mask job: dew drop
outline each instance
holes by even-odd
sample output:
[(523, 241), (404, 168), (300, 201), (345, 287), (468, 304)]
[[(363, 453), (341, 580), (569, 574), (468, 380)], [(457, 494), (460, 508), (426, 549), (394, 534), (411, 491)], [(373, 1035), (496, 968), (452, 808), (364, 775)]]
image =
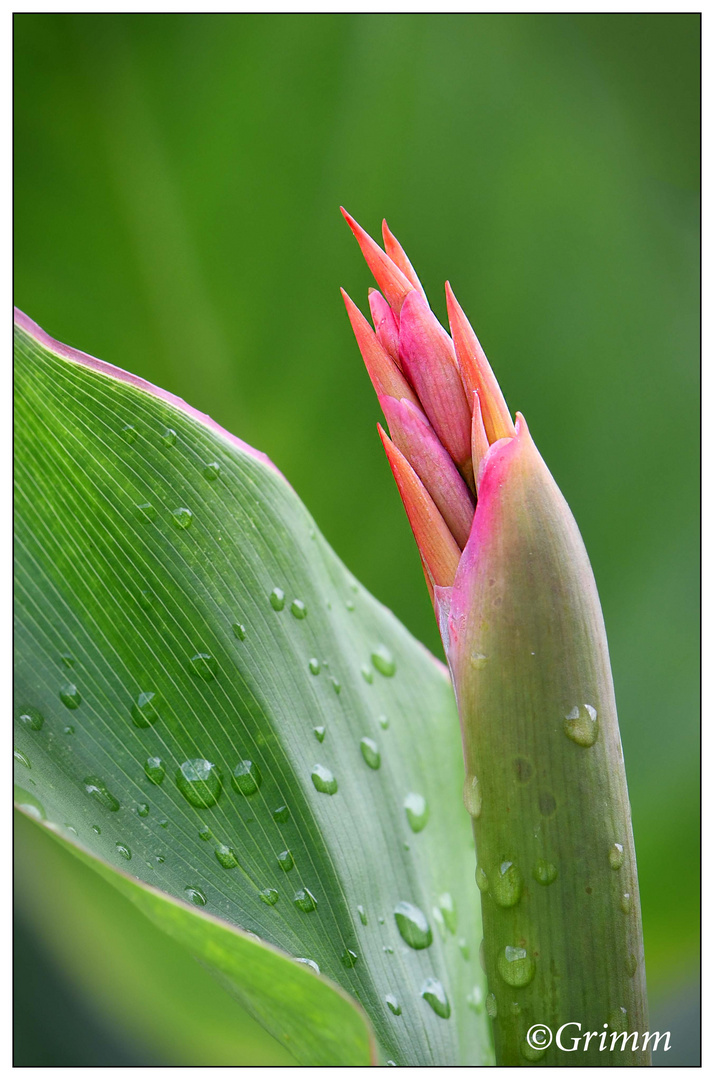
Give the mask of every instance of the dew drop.
[(330, 681), (336, 694), (340, 693), (342, 688), (340, 682), (333, 676), (331, 676)]
[(133, 444), (137, 437), (137, 431), (133, 424), (125, 424), (122, 428), (120, 433), (123, 439), (129, 444)]
[(467, 996), (466, 999), (467, 1006), (473, 1011), (478, 1014), (482, 1012), (484, 1004), (482, 991), (479, 986), (474, 986)]
[(407, 945), (416, 950), (420, 950), (429, 947), (433, 940), (431, 928), (423, 911), (409, 902), (401, 901), (396, 906), (394, 910), (394, 917), (400, 934)]
[(155, 522), (157, 517), (157, 512), (155, 507), (149, 502), (145, 502), (136, 505), (137, 514), (140, 520), (148, 523)]
[(32, 707), (22, 706), (19, 712), (19, 722), (33, 731), (38, 731), (44, 726), (44, 718), (40, 712)]
[(380, 769), (381, 759), (378, 747), (375, 741), (368, 737), (363, 737), (360, 741), (360, 749), (364, 760), (368, 767), (374, 770)]
[(149, 814), (150, 810), (149, 805), (145, 803), (139, 803), (137, 806), (137, 813), (139, 817), (144, 818)]
[(482, 809), (482, 795), (480, 783), (476, 775), (471, 774), (465, 777), (462, 794), (464, 805), (467, 811), (472, 818), (479, 819)]
[[(394, 949), (390, 946), (383, 946), (383, 952), (390, 955), (394, 953)], [(381, 923), (384, 920), (380, 920)]]
[(307, 609), (305, 603), (299, 599), (294, 599), (290, 607), (291, 614), (298, 620), (302, 620), (306, 618), (307, 614)]
[(283, 871), (288, 872), (293, 869), (294, 863), (293, 856), (289, 850), (283, 850), (277, 857), (278, 863)]
[(363, 678), (367, 683), (371, 685), (374, 681), (374, 677), (372, 669), (367, 665), (362, 665), (360, 670)]
[(314, 786), (318, 792), (332, 795), (336, 793), (338, 789), (338, 784), (336, 779), (331, 771), (323, 765), (317, 764), (313, 766), (311, 775)]
[(307, 966), (313, 970), (316, 974), (320, 975), (320, 969), (317, 963), (310, 959), (306, 958), (296, 957), (294, 962), (300, 963)]
[(396, 663), (392, 654), (386, 646), (382, 645), (378, 645), (371, 654), (372, 663), (377, 671), (385, 677), (393, 677), (396, 671)]
[(75, 729), (73, 725), (68, 725), (63, 728), (63, 733), (66, 734), (72, 735), (75, 733)]
[(29, 759), (23, 752), (16, 748), (13, 751), (14, 760), (21, 764), (28, 769), (31, 769), (31, 763)]
[(346, 948), (341, 955), (340, 959), (344, 967), (348, 968), (352, 968), (356, 965), (358, 958), (356, 953), (352, 950)]
[(489, 657), (479, 652), (473, 651), (470, 658), (472, 667), (476, 670), (479, 670), (485, 667), (488, 662)]
[(70, 668), (74, 667), (75, 663), (74, 657), (68, 652), (60, 653), (60, 660), (65, 667)]
[(170, 512), (175, 526), (180, 529), (185, 530), (191, 525), (193, 518), (192, 511), (184, 507), (180, 507)]
[(206, 681), (210, 681), (214, 679), (217, 673), (218, 668), (216, 660), (211, 654), (200, 652), (193, 655), (190, 659), (190, 667), (192, 674)]
[(433, 978), (428, 978), (421, 987), (420, 995), (431, 1007), (438, 1016), (444, 1019), (448, 1019), (451, 1013), (450, 1004), (445, 990), (442, 983), (438, 980)]
[(220, 474), (221, 467), (219, 463), (214, 461), (206, 465), (203, 470), (203, 475), (205, 479), (211, 482), (215, 482), (218, 478)]
[(544, 886), (548, 886), (554, 882), (558, 875), (558, 870), (556, 865), (544, 859), (538, 859), (533, 866), (532, 875), (536, 882)]
[(191, 805), (201, 808), (208, 808), (216, 803), (222, 789), (222, 780), (220, 772), (216, 765), (205, 759), (190, 759), (181, 764), (176, 774), (177, 787)]
[(276, 808), (273, 812), (273, 818), (278, 823), (285, 823), (289, 818), (289, 809), (285, 804)]
[(293, 900), (295, 906), (300, 910), (306, 913), (314, 911), (317, 905), (316, 900), (308, 888), (302, 888), (295, 893)]
[(144, 770), (147, 777), (153, 784), (160, 785), (164, 779), (165, 773), (165, 766), (159, 757), (152, 756), (147, 759), (144, 765)]
[(167, 445), (171, 446), (175, 445), (177, 439), (177, 435), (176, 431), (170, 428), (166, 428), (164, 432), (161, 436), (162, 441)]
[(586, 704), (581, 707), (577, 706), (567, 715), (564, 721), (564, 731), (567, 737), (580, 746), (587, 748), (593, 746), (598, 737), (599, 725), (595, 708)]
[(614, 870), (620, 870), (624, 862), (624, 852), (623, 845), (616, 843), (610, 847), (608, 854), (608, 859), (610, 867)]
[(215, 850), (215, 855), (221, 866), (225, 869), (233, 869), (239, 865), (239, 861), (233, 849), (226, 845), (220, 844)]
[(475, 880), (480, 891), (484, 893), (488, 891), (489, 885), (488, 877), (483, 867), (479, 865), (476, 870)]
[(206, 842), (212, 839), (213, 835), (212, 831), (209, 827), (205, 826), (198, 830), (198, 836), (202, 841)]
[(285, 605), (285, 595), (283, 590), (277, 587), (272, 590), (269, 597), (272, 608), (276, 611), (282, 611)]
[(523, 947), (507, 946), (498, 954), (497, 967), (502, 979), (510, 986), (519, 988), (528, 985), (532, 980), (535, 974), (535, 963)]
[(457, 918), (455, 905), (451, 894), (447, 893), (442, 893), (438, 899), (438, 905), (445, 924), (450, 933), (455, 934), (457, 929)]
[(262, 776), (256, 763), (249, 760), (242, 760), (234, 768), (231, 779), (234, 789), (243, 795), (248, 796), (255, 794), (258, 790), (262, 782)]
[(380, 715), (378, 719), (380, 726), (383, 730), (387, 730), (389, 727), (389, 720), (388, 716), (384, 715)]
[(497, 999), (493, 993), (489, 993), (486, 998), (485, 1005), (487, 1014), (492, 1020), (496, 1018), (498, 1014)]
[(366, 926), (368, 923), (368, 918), (365, 909), (362, 905), (357, 905), (357, 911), (362, 925)]
[(505, 861), (500, 864), (497, 873), (490, 879), (490, 890), (494, 900), (499, 907), (511, 907), (518, 903), (522, 894), (523, 884), (523, 878), (518, 868), (511, 861)]
[(156, 694), (153, 692), (143, 692), (138, 695), (136, 702), (132, 704), (131, 711), (133, 722), (137, 728), (146, 728), (155, 723), (159, 716), (156, 706)]
[(160, 827), (164, 828), (168, 828), (169, 823), (168, 819), (164, 818), (160, 819), (159, 819), (158, 823)]
[(312, 729), (316, 739), (321, 743), (324, 741), (325, 735), (326, 730), (324, 726), (319, 726)]
[(247, 633), (245, 625), (238, 623), (234, 623), (232, 628), (234, 634), (237, 639), (241, 640), (245, 640)]
[(387, 1059), (387, 1063), (386, 1061), (387, 1066), (396, 1066), (396, 1062), (395, 1061), (391, 1059)]
[(403, 803), (409, 825), (413, 833), (417, 833), (423, 830), (428, 821), (429, 815), (429, 810), (427, 802), (423, 795), (413, 792), (409, 792), (405, 798)]
[(129, 848), (124, 844), (120, 842), (116, 842), (116, 848), (118, 853), (126, 860), (131, 860), (132, 854)]
[(266, 888), (259, 893), (261, 901), (267, 905), (273, 906), (278, 902), (279, 896), (277, 890), (270, 888)]
[(401, 1015), (402, 1011), (401, 1005), (395, 995), (389, 994), (385, 996), (385, 1001), (389, 1009), (393, 1015), (397, 1016)]
[(73, 710), (78, 708), (81, 702), (81, 696), (75, 684), (68, 683), (61, 688), (59, 694), (61, 700), (67, 708)]
[(86, 793), (92, 797), (97, 802), (106, 809), (112, 812), (117, 812), (120, 808), (120, 802), (110, 793), (105, 784), (101, 779), (94, 776), (87, 776), (83, 782)]
[(205, 907), (207, 903), (206, 895), (202, 891), (202, 890), (194, 886), (186, 886), (184, 891), (189, 901), (196, 906)]
[(311, 658), (308, 664), (309, 670), (312, 675), (316, 676), (320, 674), (321, 667), (318, 658)]
[(621, 910), (625, 915), (630, 914), (631, 910), (631, 897), (630, 893), (623, 893), (620, 900), (620, 906)]

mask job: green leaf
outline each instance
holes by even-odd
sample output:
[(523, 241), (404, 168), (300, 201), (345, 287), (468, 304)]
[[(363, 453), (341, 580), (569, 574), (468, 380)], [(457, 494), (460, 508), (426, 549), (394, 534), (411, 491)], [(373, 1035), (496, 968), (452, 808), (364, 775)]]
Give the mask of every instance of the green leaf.
[[(16, 332), (17, 644), (15, 727), (17, 802), (132, 898), (155, 922), (188, 945), (302, 1064), (369, 1064), (371, 1053), (367, 1013), (381, 1058), (402, 1065), (478, 1064), (491, 1061), (479, 962), (480, 920), (470, 822), (460, 800), (463, 770), (454, 698), (445, 670), (345, 570), (284, 478), (268, 460), (169, 394), (57, 343), (22, 316)], [(292, 958), (311, 960), (321, 976)]]

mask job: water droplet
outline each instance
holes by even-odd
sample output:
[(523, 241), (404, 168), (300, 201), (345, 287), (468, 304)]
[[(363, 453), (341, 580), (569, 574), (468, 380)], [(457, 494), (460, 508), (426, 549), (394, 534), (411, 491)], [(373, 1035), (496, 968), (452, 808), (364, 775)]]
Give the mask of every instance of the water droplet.
[(631, 895), (628, 893), (623, 893), (620, 900), (620, 908), (624, 914), (630, 914), (631, 910)]
[(309, 889), (304, 888), (297, 891), (294, 896), (293, 901), (296, 907), (300, 910), (307, 913), (314, 911), (317, 905), (316, 901)]
[(547, 1047), (533, 1047), (525, 1038), (520, 1045), (520, 1051), (525, 1060), (532, 1062), (536, 1062), (542, 1059), (547, 1051)]
[(388, 716), (384, 715), (380, 715), (378, 719), (380, 726), (383, 730), (387, 730), (389, 727), (389, 720)]
[(389, 994), (385, 996), (385, 1001), (389, 1009), (393, 1015), (398, 1016), (402, 1014), (402, 1008), (396, 996)]
[(467, 941), (463, 938), (460, 938), (458, 944), (459, 950), (464, 960), (468, 961), (470, 957), (470, 949)]
[(396, 1062), (395, 1061), (391, 1059), (387, 1059), (387, 1063), (386, 1061), (387, 1066), (396, 1066)]
[(360, 670), (363, 678), (369, 685), (373, 684), (374, 678), (372, 670), (368, 665), (362, 665)]
[(285, 605), (285, 595), (283, 590), (277, 587), (272, 590), (269, 597), (272, 608), (276, 611), (282, 611)]
[(326, 730), (324, 726), (318, 726), (313, 729), (313, 732), (317, 740), (321, 743), (324, 741), (325, 735)]
[(368, 918), (365, 910), (362, 905), (357, 905), (357, 911), (362, 925), (366, 926), (368, 923)]
[(518, 868), (509, 861), (504, 861), (500, 865), (496, 874), (490, 878), (490, 890), (494, 900), (500, 907), (512, 907), (520, 900), (523, 886), (523, 878)]
[(77, 688), (74, 684), (68, 683), (61, 688), (59, 694), (61, 700), (67, 708), (73, 710), (79, 707), (81, 700), (81, 696)]
[(129, 444), (133, 444), (137, 437), (137, 431), (133, 424), (125, 424), (122, 428), (120, 433), (123, 439)]
[(262, 776), (257, 764), (249, 760), (242, 760), (235, 767), (232, 774), (232, 783), (235, 789), (243, 795), (248, 796), (255, 794), (258, 790), (262, 782)]
[(479, 986), (474, 986), (467, 996), (466, 1001), (467, 1005), (470, 1009), (478, 1014), (482, 1012), (484, 1003), (482, 991)]
[(624, 862), (624, 852), (623, 845), (616, 843), (610, 847), (608, 854), (608, 858), (610, 866), (613, 870), (620, 870)]
[(150, 809), (148, 804), (144, 803), (139, 803), (137, 806), (137, 813), (139, 817), (143, 818), (149, 815)]
[(216, 660), (211, 654), (200, 652), (193, 655), (190, 659), (190, 666), (192, 673), (205, 681), (210, 681), (214, 679), (217, 673), (218, 667)]
[(358, 959), (357, 955), (353, 950), (345, 949), (341, 955), (341, 962), (346, 968), (350, 968), (354, 967)]
[(162, 441), (167, 445), (171, 446), (175, 445), (177, 439), (177, 435), (176, 431), (170, 428), (166, 428), (161, 437)]
[(558, 870), (555, 864), (544, 859), (538, 859), (533, 866), (532, 875), (535, 880), (540, 884), (544, 886), (552, 884), (556, 879), (558, 875)]
[(149, 523), (156, 521), (157, 515), (156, 508), (149, 501), (136, 505), (137, 514), (140, 520)]
[(169, 823), (168, 819), (164, 818), (160, 819), (159, 819), (158, 823), (160, 827), (164, 828), (168, 828)]
[(294, 599), (290, 608), (291, 613), (296, 619), (301, 620), (305, 619), (307, 615), (307, 609), (305, 603), (299, 599)]
[(530, 761), (522, 757), (518, 757), (514, 759), (513, 763), (517, 778), (520, 783), (526, 783), (530, 781), (533, 773), (533, 767)]
[(120, 803), (108, 790), (105, 783), (100, 779), (94, 776), (87, 776), (83, 782), (86, 793), (106, 809), (112, 812), (117, 812), (120, 808)]
[(147, 759), (144, 766), (144, 770), (147, 777), (153, 784), (160, 785), (164, 779), (165, 773), (165, 766), (159, 757), (152, 756)]
[(626, 1008), (620, 1006), (613, 1009), (608, 1016), (608, 1023), (612, 1031), (619, 1033), (628, 1032), (628, 1016)]
[(288, 850), (283, 850), (277, 857), (278, 863), (283, 871), (288, 872), (294, 867), (294, 861), (291, 852)]
[(93, 832), (98, 835), (101, 834), (101, 829), (99, 826), (93, 825), (91, 827)]
[(73, 725), (68, 725), (63, 728), (63, 733), (66, 734), (72, 735), (75, 733), (75, 729)]
[(38, 731), (44, 726), (44, 718), (40, 712), (32, 707), (22, 706), (19, 711), (19, 722), (34, 731)]
[(313, 766), (311, 777), (314, 785), (317, 791), (330, 795), (336, 794), (338, 788), (338, 784), (336, 779), (331, 771), (323, 765), (317, 764)]
[(213, 482), (219, 478), (221, 467), (219, 463), (214, 461), (206, 465), (203, 470), (203, 475), (208, 481)]
[(321, 668), (319, 660), (316, 658), (311, 658), (308, 663), (309, 671), (315, 676), (319, 675)]
[(72, 668), (75, 664), (75, 660), (73, 656), (68, 652), (60, 653), (60, 660), (66, 668)]
[(29, 759), (23, 752), (16, 748), (13, 751), (14, 760), (26, 767), (27, 769), (31, 769), (31, 763)]
[(198, 831), (198, 835), (201, 840), (205, 842), (209, 841), (213, 836), (212, 830), (208, 826), (204, 826)]
[(355, 609), (355, 605), (353, 601), (352, 600), (348, 600), (344, 603), (346, 608), (349, 612), (353, 612)]
[(564, 721), (564, 731), (567, 737), (577, 744), (583, 747), (591, 747), (596, 741), (598, 737), (599, 726), (596, 709), (586, 704), (581, 707), (577, 706), (567, 715)]
[(401, 901), (396, 906), (394, 910), (394, 916), (400, 935), (409, 946), (417, 950), (426, 948), (432, 944), (432, 932), (427, 919), (423, 911), (409, 902)]
[(331, 676), (330, 681), (336, 694), (340, 693), (342, 688), (340, 682), (333, 676)]
[(489, 887), (489, 883), (487, 875), (484, 869), (479, 865), (476, 870), (475, 879), (479, 890), (483, 893), (487, 892)]
[(311, 959), (305, 958), (296, 957), (295, 962), (303, 964), (307, 966), (313, 970), (316, 974), (320, 975), (320, 969), (317, 963)]
[(176, 774), (176, 783), (178, 788), (191, 805), (201, 808), (207, 808), (215, 804), (220, 794), (222, 786), (222, 780), (220, 772), (216, 765), (205, 759), (190, 759), (181, 764)]
[(270, 888), (266, 888), (259, 893), (260, 898), (266, 905), (273, 906), (278, 902), (279, 896), (277, 890)]
[(625, 969), (629, 977), (634, 977), (637, 970), (637, 960), (634, 954), (630, 952), (625, 960)]
[(239, 861), (233, 849), (226, 845), (220, 844), (215, 850), (215, 856), (222, 867), (226, 869), (233, 869), (239, 865)]
[(470, 659), (472, 667), (476, 670), (480, 670), (487, 664), (489, 657), (479, 652), (472, 652)]
[[(383, 946), (383, 952), (390, 955), (394, 953), (394, 949), (390, 946)], [(380, 923), (382, 923), (385, 921), (383, 919), (379, 919)]]
[(375, 648), (371, 655), (371, 659), (374, 666), (379, 673), (386, 677), (393, 677), (396, 671), (396, 663), (392, 654), (388, 648), (384, 645), (380, 645)]
[(134, 724), (139, 728), (146, 728), (155, 723), (159, 716), (156, 706), (156, 694), (153, 692), (143, 692), (138, 695), (136, 702), (131, 706), (131, 713)]
[(444, 1019), (448, 1019), (451, 1012), (450, 1004), (445, 990), (442, 984), (439, 980), (432, 978), (428, 978), (422, 986), (420, 993), (421, 997), (427, 1002), (438, 1016)]
[(360, 748), (364, 761), (371, 769), (375, 770), (379, 769), (381, 763), (381, 759), (378, 747), (375, 741), (368, 737), (363, 737), (360, 741)]
[(116, 842), (116, 848), (118, 853), (126, 860), (131, 860), (132, 854), (129, 848), (124, 844), (120, 842)]
[(512, 1002), (510, 1006), (510, 1011), (513, 1016), (518, 1016), (521, 1012), (521, 1005), (517, 1002)]
[(489, 993), (486, 998), (485, 1005), (487, 1014), (492, 1020), (496, 1018), (498, 1014), (497, 999), (493, 993)]
[(472, 774), (465, 777), (462, 794), (464, 805), (467, 811), (472, 818), (479, 818), (482, 810), (482, 795), (480, 783), (477, 776)]
[(532, 980), (535, 974), (535, 963), (523, 947), (507, 946), (498, 954), (497, 965), (499, 973), (504, 981), (510, 986), (519, 988), (528, 985)]
[(154, 858), (154, 859), (157, 864), (163, 864), (165, 861), (165, 857), (164, 857), (160, 855), (156, 855), (152, 857)]
[(410, 792), (405, 798), (403, 803), (409, 825), (413, 833), (417, 833), (423, 830), (428, 821), (429, 815), (429, 809), (425, 798), (421, 794)]
[(438, 905), (444, 920), (446, 926), (452, 934), (456, 934), (457, 924), (457, 918), (455, 906), (452, 896), (448, 893), (442, 893), (438, 899)]
[(196, 906), (204, 907), (207, 903), (207, 899), (202, 890), (194, 886), (186, 886), (184, 891), (189, 901)]
[(232, 628), (234, 634), (237, 639), (241, 640), (245, 640), (247, 632), (244, 624), (238, 623), (234, 623)]
[(538, 801), (541, 814), (545, 817), (551, 816), (556, 811), (556, 801), (553, 795), (548, 792), (542, 792), (539, 796)]
[(183, 530), (187, 529), (192, 524), (193, 516), (191, 510), (185, 507), (180, 507), (170, 512), (173, 522), (176, 527)]
[(276, 808), (273, 812), (273, 817), (276, 822), (283, 823), (289, 819), (289, 810), (287, 806), (283, 805)]

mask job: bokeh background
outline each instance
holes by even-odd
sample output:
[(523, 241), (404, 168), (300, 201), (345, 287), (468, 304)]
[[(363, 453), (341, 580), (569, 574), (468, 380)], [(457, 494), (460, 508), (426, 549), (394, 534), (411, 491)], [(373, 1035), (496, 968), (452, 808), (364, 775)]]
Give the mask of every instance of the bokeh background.
[[(374, 429), (379, 412), (338, 295), (341, 284), (365, 307), (369, 275), (337, 210), (341, 202), (375, 235), (384, 214), (412, 257), (439, 316), (444, 316), (443, 281), (448, 276), (481, 337), (512, 408), (521, 410), (580, 524), (598, 582), (609, 634), (638, 851), (653, 1026), (672, 1031), (673, 1048), (659, 1064), (697, 1062), (699, 849), (698, 772), (699, 15), (22, 15), (15, 16), (16, 302), (51, 334), (175, 392), (274, 458), (349, 568), (438, 654), (440, 648), (416, 552)], [(129, 904), (25, 822), (17, 840), (16, 1065), (281, 1064), (289, 1060), (187, 954), (157, 933)]]

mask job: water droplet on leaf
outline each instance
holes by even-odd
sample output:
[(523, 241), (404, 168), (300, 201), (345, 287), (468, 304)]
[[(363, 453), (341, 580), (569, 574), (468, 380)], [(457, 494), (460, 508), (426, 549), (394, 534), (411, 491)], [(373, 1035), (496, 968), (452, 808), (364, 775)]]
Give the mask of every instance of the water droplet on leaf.
[(77, 709), (81, 703), (81, 696), (75, 684), (68, 683), (61, 688), (59, 694), (61, 700), (66, 707), (72, 710)]
[(275, 889), (268, 888), (263, 890), (259, 893), (261, 901), (270, 906), (273, 906), (277, 903), (279, 898), (278, 893)]
[(272, 608), (276, 611), (282, 611), (285, 605), (285, 595), (283, 590), (277, 587), (272, 590), (269, 597)]
[(165, 766), (159, 757), (152, 756), (147, 759), (144, 766), (144, 770), (147, 777), (153, 784), (160, 785), (164, 779), (165, 773)]
[(389, 1009), (393, 1015), (398, 1016), (402, 1014), (402, 1008), (396, 996), (389, 994), (385, 996), (385, 1001)]
[(317, 905), (315, 898), (307, 887), (297, 891), (294, 896), (293, 902), (298, 909), (306, 913), (314, 911)]
[(308, 665), (310, 673), (316, 676), (319, 675), (321, 669), (319, 660), (316, 658), (311, 658)]
[(534, 863), (532, 874), (534, 879), (540, 884), (544, 886), (550, 885), (556, 880), (558, 873), (557, 867), (553, 863), (543, 859), (539, 859)]
[(138, 695), (136, 702), (132, 704), (131, 711), (132, 718), (135, 725), (140, 728), (146, 728), (155, 723), (159, 716), (156, 706), (157, 702), (155, 692), (143, 692)]
[(325, 732), (326, 730), (324, 726), (318, 726), (313, 729), (313, 732), (318, 742), (323, 743), (325, 736)]
[(504, 981), (510, 986), (519, 988), (528, 985), (532, 980), (535, 974), (535, 963), (523, 947), (507, 946), (498, 954), (497, 965), (499, 973)]
[(184, 507), (180, 507), (171, 511), (172, 520), (175, 526), (183, 531), (191, 525), (193, 519), (193, 515), (190, 509)]
[(614, 870), (620, 870), (624, 862), (624, 852), (623, 845), (616, 843), (609, 849), (608, 858), (610, 867)]
[(233, 849), (226, 845), (219, 845), (215, 850), (216, 857), (221, 866), (226, 869), (231, 869), (239, 866), (239, 861)]
[(438, 1016), (444, 1019), (448, 1019), (451, 1013), (450, 1004), (445, 990), (442, 984), (439, 980), (432, 978), (428, 978), (422, 986), (420, 993), (421, 997), (427, 1002)]
[(275, 821), (279, 823), (283, 823), (287, 821), (289, 817), (289, 810), (287, 806), (284, 805), (277, 808), (273, 811), (273, 817)]
[(468, 775), (465, 777), (462, 794), (464, 805), (467, 811), (472, 818), (479, 819), (482, 809), (482, 795), (480, 783), (476, 775)]
[(248, 796), (255, 794), (258, 790), (262, 782), (262, 776), (256, 763), (249, 760), (242, 760), (235, 767), (232, 774), (232, 783), (235, 789), (243, 795)]
[(144, 502), (136, 506), (137, 513), (140, 520), (149, 523), (156, 521), (157, 515), (156, 509), (150, 502)]
[(307, 609), (305, 603), (299, 599), (295, 599), (291, 604), (290, 610), (292, 615), (299, 620), (305, 619), (307, 615)]
[(314, 786), (318, 792), (332, 795), (336, 793), (338, 789), (338, 783), (332, 772), (327, 767), (317, 764), (313, 766), (311, 775)]
[(203, 475), (209, 482), (215, 482), (219, 476), (221, 467), (219, 463), (214, 461), (206, 465), (203, 470)]
[(117, 812), (120, 808), (120, 803), (109, 791), (104, 782), (100, 779), (94, 776), (87, 776), (83, 782), (86, 793), (106, 809), (112, 812)]
[(364, 761), (371, 769), (375, 770), (379, 769), (381, 762), (381, 757), (376, 742), (368, 737), (363, 737), (360, 741), (360, 748)]
[(283, 871), (288, 872), (294, 867), (294, 861), (291, 853), (289, 850), (285, 850), (277, 856), (278, 863)]
[(222, 787), (222, 781), (219, 769), (216, 765), (205, 759), (190, 759), (181, 764), (176, 774), (176, 780), (177, 786), (189, 803), (196, 807), (207, 808), (215, 804), (220, 794)]
[(33, 731), (38, 731), (44, 726), (44, 718), (40, 712), (32, 707), (22, 706), (19, 712), (19, 722)]
[(212, 655), (204, 652), (200, 652), (193, 655), (190, 659), (190, 667), (192, 674), (206, 681), (210, 681), (214, 679), (217, 673), (218, 667), (217, 662)]
[(586, 704), (580, 707), (576, 705), (564, 720), (564, 729), (566, 736), (578, 745), (587, 748), (593, 746), (598, 737), (599, 725), (595, 708)]
[(246, 628), (243, 624), (239, 623), (233, 623), (233, 632), (236, 638), (240, 640), (245, 640), (247, 632)]
[(115, 846), (119, 854), (126, 860), (131, 860), (132, 854), (129, 848), (124, 844), (118, 841)]
[(357, 955), (353, 950), (345, 949), (341, 955), (341, 962), (346, 968), (350, 968), (354, 967), (358, 959)]
[(388, 648), (384, 645), (380, 645), (375, 648), (371, 655), (371, 659), (374, 666), (379, 673), (386, 677), (393, 677), (396, 671), (396, 663), (392, 654)]
[(425, 798), (421, 794), (410, 792), (404, 799), (404, 808), (406, 812), (407, 819), (412, 832), (417, 833), (423, 830), (428, 821), (429, 815), (429, 809)]
[(419, 950), (429, 947), (433, 940), (431, 928), (423, 911), (409, 902), (401, 901), (396, 906), (394, 910), (394, 916), (400, 935), (407, 944), (414, 949)]
[(207, 903), (207, 899), (202, 890), (194, 886), (186, 886), (184, 891), (189, 901), (196, 906), (204, 907)]
[(510, 907), (515, 905), (520, 899), (523, 887), (523, 878), (518, 868), (509, 861), (504, 861), (499, 867), (497, 872), (490, 878), (490, 890), (494, 900), (500, 907)]

